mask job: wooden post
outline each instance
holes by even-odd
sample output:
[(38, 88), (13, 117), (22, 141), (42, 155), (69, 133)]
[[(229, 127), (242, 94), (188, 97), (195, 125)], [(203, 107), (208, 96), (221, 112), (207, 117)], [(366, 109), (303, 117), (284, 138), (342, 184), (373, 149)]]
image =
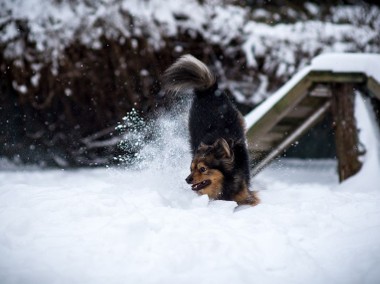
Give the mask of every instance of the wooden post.
[(333, 129), (335, 136), (335, 140), (338, 163), (338, 170), (340, 182), (356, 174), (360, 169), (362, 165), (359, 159), (360, 152), (358, 147), (359, 143), (357, 131), (356, 122), (354, 115), (354, 85), (352, 84), (332, 83), (332, 104), (331, 106), (333, 118)]

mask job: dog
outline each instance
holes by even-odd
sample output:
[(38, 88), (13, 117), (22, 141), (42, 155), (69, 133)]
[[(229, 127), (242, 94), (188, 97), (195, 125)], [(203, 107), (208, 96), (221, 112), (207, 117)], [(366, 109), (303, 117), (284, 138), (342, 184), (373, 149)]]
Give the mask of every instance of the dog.
[(180, 93), (193, 92), (193, 99), (190, 110), (189, 119), (189, 126), (192, 160), (190, 169), (191, 173), (186, 179), (187, 184), (192, 184), (191, 188), (200, 195), (207, 194), (210, 199), (235, 201), (239, 205), (256, 205), (260, 202), (256, 193), (249, 190), (250, 180), (250, 174), (249, 157), (246, 143), (244, 118), (231, 101), (225, 92), (218, 88), (218, 83), (215, 76), (205, 64), (191, 55), (184, 55), (166, 70), (163, 76), (164, 89), (173, 93)]

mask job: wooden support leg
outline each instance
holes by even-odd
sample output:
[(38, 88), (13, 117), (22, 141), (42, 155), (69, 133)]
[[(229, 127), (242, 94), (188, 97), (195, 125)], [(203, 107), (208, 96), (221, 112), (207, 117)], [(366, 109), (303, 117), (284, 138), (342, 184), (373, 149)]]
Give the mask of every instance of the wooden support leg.
[(360, 169), (362, 165), (359, 159), (360, 152), (358, 147), (359, 143), (355, 117), (354, 116), (354, 84), (348, 84), (334, 83), (332, 86), (332, 104), (331, 106), (333, 118), (333, 127), (335, 138), (336, 149), (338, 161), (338, 170), (340, 182), (356, 174)]

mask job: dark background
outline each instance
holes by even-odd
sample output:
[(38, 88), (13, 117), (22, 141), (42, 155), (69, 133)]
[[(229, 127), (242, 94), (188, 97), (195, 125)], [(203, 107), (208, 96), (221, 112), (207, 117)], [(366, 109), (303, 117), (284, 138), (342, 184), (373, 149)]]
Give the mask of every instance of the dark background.
[[(176, 98), (166, 96), (161, 91), (160, 77), (164, 70), (181, 54), (191, 53), (210, 66), (223, 79), (233, 80), (237, 84), (246, 84), (248, 77), (251, 83), (244, 90), (244, 96), (256, 96), (258, 75), (263, 74), (269, 78), (268, 95), (287, 81), (292, 74), (278, 75), (276, 71), (279, 63), (271, 59), (270, 55), (256, 58), (258, 65), (254, 67), (248, 67), (242, 47), (243, 39), (238, 37), (231, 40), (227, 46), (213, 42), (194, 29), (178, 29), (176, 36), (170, 36), (163, 33), (161, 37), (165, 44), (164, 48), (158, 49), (151, 44), (148, 36), (131, 32), (131, 36), (108, 36), (106, 26), (100, 38), (101, 47), (96, 49), (90, 47), (73, 38), (60, 53), (56, 61), (51, 60), (46, 54), (39, 52), (31, 32), (31, 24), (27, 19), (17, 18), (9, 11), (3, 9), (0, 25), (0, 33), (4, 32), (11, 24), (17, 26), (17, 33), (13, 39), (2, 39), (0, 45), (0, 157), (5, 157), (17, 163), (29, 163), (44, 166), (72, 167), (83, 166), (105, 165), (117, 163), (113, 157), (125, 154), (116, 142), (123, 137), (115, 128), (125, 115), (134, 107), (145, 120), (176, 103)], [(314, 20), (331, 22), (333, 7), (345, 5), (358, 5), (363, 8), (363, 13), (379, 5), (376, 1), (329, 1), (325, 4), (318, 1), (307, 1), (319, 6), (319, 14), (312, 14), (305, 7), (305, 1), (273, 1), (223, 1), (221, 5), (225, 3), (244, 7), (253, 11), (262, 7), (268, 12), (268, 16), (253, 20), (273, 25)], [(300, 140), (297, 146), (287, 151), (286, 156), (291, 157), (314, 158), (334, 157), (335, 153), (331, 128), (331, 118), (328, 117)], [(23, 51), (18, 57), (8, 57), (5, 51), (15, 40), (22, 43)], [(315, 50), (309, 54), (299, 53), (294, 73), (302, 67), (302, 59), (310, 59), (322, 51)], [(237, 102), (239, 109), (245, 114), (257, 105), (251, 102)], [(136, 20), (133, 15), (125, 13), (125, 24), (133, 26)], [(39, 84), (32, 84), (32, 79), (36, 74), (34, 64), (39, 64)], [(186, 21), (186, 15), (176, 15), (176, 21)], [(234, 98), (234, 92), (226, 85), (225, 90)], [(22, 85), (27, 87), (26, 93), (16, 86)], [(364, 51), (365, 47), (359, 47), (352, 51)], [(87, 1), (71, 1), (74, 5), (80, 2), (88, 3)], [(273, 65), (269, 69), (267, 60)], [(296, 12), (289, 14), (289, 8)], [(98, 22), (98, 26), (102, 27), (102, 22)]]

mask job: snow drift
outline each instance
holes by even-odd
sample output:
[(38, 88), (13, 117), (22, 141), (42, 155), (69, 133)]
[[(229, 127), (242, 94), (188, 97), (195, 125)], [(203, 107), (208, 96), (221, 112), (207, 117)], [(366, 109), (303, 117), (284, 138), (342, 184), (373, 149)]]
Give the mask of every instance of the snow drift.
[(316, 161), (282, 160), (267, 168), (253, 180), (253, 186), (260, 190), (262, 202), (259, 206), (237, 208), (234, 202), (219, 201), (209, 202), (206, 196), (198, 197), (189, 189), (184, 180), (188, 172), (190, 157), (187, 142), (184, 111), (168, 118), (163, 117), (158, 124), (158, 139), (142, 148), (140, 167), (133, 169), (103, 169), (67, 171), (11, 168), (5, 164), (0, 172), (0, 283), (247, 283), (378, 283), (380, 276), (378, 265), (380, 258), (380, 191), (378, 187), (379, 159), (379, 141), (373, 136), (376, 131), (366, 104), (357, 98), (357, 115), (362, 132), (361, 138), (367, 149), (364, 166), (359, 174), (338, 186), (334, 161)]

